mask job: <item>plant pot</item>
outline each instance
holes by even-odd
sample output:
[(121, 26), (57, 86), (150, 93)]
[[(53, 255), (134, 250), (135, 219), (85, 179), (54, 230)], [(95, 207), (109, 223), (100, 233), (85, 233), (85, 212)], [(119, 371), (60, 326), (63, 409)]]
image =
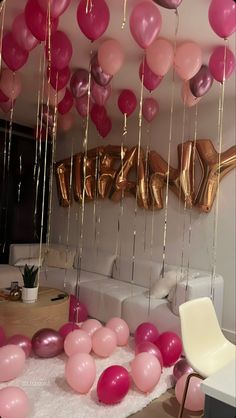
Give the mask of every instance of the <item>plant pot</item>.
[(22, 299), (23, 303), (32, 303), (36, 302), (36, 301), (38, 297), (38, 287), (30, 288), (22, 287)]

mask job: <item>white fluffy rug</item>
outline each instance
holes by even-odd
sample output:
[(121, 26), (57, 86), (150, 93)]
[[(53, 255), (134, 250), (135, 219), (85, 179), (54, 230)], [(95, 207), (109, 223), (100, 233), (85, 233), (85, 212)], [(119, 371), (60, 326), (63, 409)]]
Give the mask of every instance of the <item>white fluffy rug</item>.
[(96, 389), (97, 380), (104, 369), (109, 366), (115, 364), (124, 366), (130, 372), (130, 362), (134, 357), (134, 351), (130, 347), (125, 348), (117, 348), (111, 358), (103, 359), (96, 358), (97, 376), (96, 380), (90, 392), (86, 395), (81, 395), (74, 392), (68, 385), (65, 379), (64, 374), (66, 356), (64, 355), (50, 359), (30, 358), (26, 360), (26, 365), (24, 373), (16, 379), (6, 384), (0, 384), (0, 388), (13, 385), (21, 387), (27, 394), (31, 403), (31, 411), (30, 418), (98, 418), (124, 418), (140, 410), (148, 404), (154, 399), (157, 398), (172, 386), (172, 372), (173, 368), (165, 368), (162, 373), (161, 378), (154, 390), (149, 394), (142, 394), (133, 386), (125, 398), (119, 404), (108, 406), (99, 403), (97, 396)]

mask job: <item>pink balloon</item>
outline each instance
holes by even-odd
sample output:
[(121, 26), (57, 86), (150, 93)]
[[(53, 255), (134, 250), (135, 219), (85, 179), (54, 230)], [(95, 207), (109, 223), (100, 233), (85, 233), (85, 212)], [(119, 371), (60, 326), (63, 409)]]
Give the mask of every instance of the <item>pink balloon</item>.
[(72, 354), (80, 353), (90, 353), (90, 352), (92, 348), (92, 343), (91, 338), (85, 331), (81, 329), (77, 329), (67, 335), (64, 342), (64, 348), (65, 352), (69, 358)]
[(80, 328), (77, 324), (70, 322), (63, 324), (60, 328), (58, 332), (59, 332), (59, 333), (62, 337), (64, 340), (65, 338), (68, 334), (76, 329), (79, 329)]
[(65, 132), (69, 131), (72, 127), (74, 123), (74, 117), (69, 113), (68, 113), (64, 115), (60, 115), (60, 117), (58, 119), (58, 125), (59, 129)]
[(131, 375), (134, 382), (138, 389), (144, 393), (151, 392), (159, 381), (161, 376), (161, 367), (160, 363), (156, 357), (152, 354), (146, 352), (142, 352), (137, 355), (131, 363)]
[(106, 327), (111, 329), (116, 333), (117, 339), (117, 345), (119, 346), (123, 346), (127, 345), (129, 338), (130, 333), (129, 328), (126, 322), (122, 319), (118, 317), (113, 317), (115, 318), (111, 318), (106, 324)]
[(159, 336), (155, 343), (160, 350), (163, 358), (163, 363), (165, 367), (168, 367), (174, 364), (179, 358), (182, 352), (182, 344), (181, 340), (178, 335), (173, 332), (164, 332)]
[(222, 38), (227, 38), (236, 31), (236, 6), (235, 1), (229, 0), (212, 0), (209, 9), (208, 14), (209, 22), (213, 30), (216, 34)]
[[(27, 26), (33, 35), (40, 41), (44, 41), (47, 39), (48, 35), (48, 23), (47, 16), (43, 13), (38, 4), (37, 0), (28, 0), (27, 4), (26, 5), (24, 13), (25, 15), (25, 21)], [(51, 34), (52, 34), (56, 31), (58, 24), (58, 19), (51, 19)]]
[(160, 351), (157, 346), (153, 343), (148, 341), (144, 341), (135, 346), (135, 355), (136, 355), (142, 352), (146, 352), (150, 354), (152, 354), (157, 358), (160, 363), (161, 369), (163, 368), (163, 360), (162, 355)]
[(7, 344), (11, 344), (16, 345), (23, 349), (26, 357), (27, 359), (30, 355), (32, 350), (32, 347), (31, 340), (26, 336), (18, 334), (11, 336), (8, 340)]
[(85, 321), (88, 317), (88, 313), (87, 308), (83, 303), (79, 301), (75, 295), (70, 295), (70, 300), (69, 317), (69, 321), (72, 322), (81, 322)]
[[(82, 118), (85, 118), (87, 116), (88, 108), (88, 95), (85, 95), (75, 100), (75, 106), (78, 112)], [(90, 101), (90, 107), (91, 105), (91, 99)]]
[(21, 77), (19, 73), (14, 73), (10, 70), (6, 68), (4, 69), (3, 69), (1, 73), (0, 84), (0, 88), (3, 94), (8, 97), (8, 98), (13, 100), (17, 98), (18, 97), (20, 93), (22, 88)]
[(50, 82), (53, 88), (58, 91), (65, 88), (70, 78), (70, 71), (69, 67), (65, 67), (64, 69), (60, 70), (54, 69), (56, 68), (51, 67), (50, 70), (50, 75), (49, 73), (49, 68), (47, 71), (48, 78), (50, 76)]
[(111, 90), (111, 85), (109, 84), (106, 86), (101, 86), (94, 82), (93, 82), (91, 87), (91, 91), (92, 97), (97, 104), (101, 106), (104, 106), (111, 94), (112, 88)]
[(101, 86), (106, 86), (111, 81), (112, 77), (112, 76), (104, 72), (99, 64), (98, 59), (97, 53), (92, 57), (91, 62), (91, 71), (93, 78), (97, 84), (98, 84)]
[(202, 52), (200, 47), (197, 43), (193, 42), (187, 42), (182, 44), (177, 48), (174, 59), (174, 67), (177, 74), (184, 80), (188, 80), (192, 78), (200, 69), (202, 64)]
[(7, 113), (14, 107), (15, 101), (13, 101), (10, 99), (6, 102), (4, 102), (0, 103), (0, 107), (4, 113)]
[(91, 318), (92, 319), (88, 319), (81, 325), (81, 329), (85, 331), (91, 338), (93, 334), (94, 334), (96, 330), (102, 327), (102, 325), (98, 320)]
[(92, 41), (93, 41), (101, 37), (106, 30), (108, 26), (110, 19), (110, 14), (109, 9), (105, 1), (106, 0), (98, 0), (90, 2), (89, 6), (88, 11), (86, 10), (87, 4), (87, 0), (80, 0), (77, 11), (77, 18), (78, 24), (81, 30), (86, 37)]
[(116, 347), (117, 343), (117, 339), (116, 335), (114, 331), (108, 328), (104, 327), (102, 327), (97, 330), (92, 336), (92, 348), (95, 354), (96, 354), (100, 357), (104, 357), (104, 358), (108, 357), (112, 354)]
[(101, 122), (99, 122), (96, 126), (99, 133), (102, 137), (103, 138), (105, 138), (110, 132), (112, 128), (112, 122), (110, 118), (108, 117), (107, 117)]
[(129, 390), (130, 386), (130, 377), (128, 371), (124, 367), (117, 365), (112, 365), (104, 370), (100, 376), (97, 385), (97, 393), (99, 401), (105, 404), (112, 405), (120, 402), (127, 394)]
[(173, 375), (176, 380), (176, 381), (180, 379), (184, 374), (189, 374), (194, 372), (194, 371), (191, 366), (190, 366), (186, 360), (187, 359), (180, 359), (174, 366), (173, 371)]
[(29, 400), (25, 392), (21, 388), (13, 386), (10, 386), (0, 389), (0, 416), (3, 418), (25, 418), (29, 415), (30, 409), (30, 405)]
[(4, 330), (0, 325), (0, 347), (4, 346), (6, 344), (7, 340), (6, 335)]
[(51, 106), (55, 106), (57, 104), (61, 102), (65, 95), (65, 89), (63, 90), (58, 91), (54, 90), (52, 86), (46, 82), (44, 86), (44, 100), (46, 103), (49, 98), (49, 103)]
[(98, 62), (104, 72), (112, 76), (116, 74), (119, 71), (123, 64), (124, 60), (124, 53), (122, 48), (120, 44), (117, 40), (111, 39), (105, 41), (99, 46), (98, 53)]
[(127, 116), (129, 116), (133, 113), (136, 108), (137, 104), (137, 100), (135, 94), (130, 90), (126, 89), (121, 92), (118, 99), (118, 106), (120, 110), (123, 114), (127, 114)]
[(172, 45), (169, 41), (165, 39), (161, 38), (157, 39), (147, 48), (146, 55), (147, 64), (149, 67), (156, 75), (163, 76), (168, 72), (173, 62), (174, 54), (174, 50)]
[[(196, 377), (192, 377), (189, 385), (186, 399), (185, 404), (185, 408), (191, 411), (198, 411), (203, 410), (204, 406), (205, 396), (200, 387), (202, 381), (200, 378)], [(175, 389), (175, 394), (178, 401), (181, 404), (183, 396), (185, 385), (188, 375), (189, 374), (184, 374), (184, 375), (180, 377), (176, 384)]]
[(183, 103), (188, 107), (190, 107), (194, 106), (200, 101), (201, 97), (195, 97), (192, 93), (189, 86), (189, 81), (185, 81), (187, 82), (183, 82), (181, 91), (181, 95)]
[(209, 64), (209, 69), (214, 79), (222, 83), (222, 82), (230, 77), (233, 72), (235, 68), (235, 57), (232, 51), (227, 47), (223, 46), (218, 46), (220, 47), (215, 48), (210, 57)]
[(58, 105), (58, 112), (63, 115), (64, 114), (68, 112), (69, 112), (73, 105), (73, 97), (71, 92), (67, 89), (66, 90), (65, 94), (63, 98)]
[[(50, 0), (50, 14), (52, 18), (56, 18), (58, 17), (65, 12), (65, 10), (69, 7), (71, 0)], [(37, 0), (38, 3), (41, 9), (45, 15), (47, 15), (49, 7), (49, 1), (47, 0)]]
[(0, 91), (0, 102), (7, 102), (9, 99), (2, 91), (1, 89)]
[(14, 379), (21, 374), (24, 368), (25, 364), (25, 354), (24, 350), (20, 347), (16, 345), (11, 344), (7, 344), (0, 348), (0, 382), (6, 382), (11, 380)]
[(145, 88), (151, 92), (157, 88), (161, 82), (163, 78), (164, 77), (154, 74), (153, 72), (148, 66), (145, 58), (143, 65), (143, 59), (142, 62), (140, 63), (139, 72), (139, 76), (141, 81), (142, 79), (142, 74), (143, 76), (143, 84)]
[(142, 111), (143, 117), (149, 122), (150, 122), (155, 118), (159, 111), (159, 105), (157, 101), (155, 99), (151, 98), (145, 98), (143, 102)]
[[(51, 61), (52, 67), (53, 67), (58, 70), (62, 70), (69, 65), (72, 55), (73, 50), (71, 42), (67, 35), (64, 32), (60, 31), (56, 31), (51, 35), (50, 42), (50, 51)], [(48, 53), (48, 43), (46, 46), (45, 52), (46, 51), (47, 58), (49, 58)]]
[(157, 6), (152, 2), (146, 1), (137, 4), (134, 8), (131, 14), (130, 19), (130, 30), (133, 37), (140, 47), (145, 49), (150, 46), (157, 36), (160, 31), (162, 20), (161, 15)]
[(140, 344), (140, 343), (145, 341), (145, 342), (149, 341), (150, 342), (155, 342), (157, 339), (159, 335), (159, 333), (156, 326), (153, 323), (145, 322), (143, 323), (142, 323), (136, 328), (134, 336), (135, 342), (136, 345)]
[(16, 43), (14, 38), (11, 32), (7, 32), (3, 38), (2, 43), (2, 57), (5, 63), (12, 71), (16, 71), (22, 67), (27, 61), (28, 57), (28, 52), (24, 50)]
[(91, 118), (94, 124), (97, 126), (99, 125), (100, 126), (107, 117), (107, 113), (105, 108), (104, 106), (100, 106), (94, 103), (91, 109), (91, 113), (90, 111)]
[(12, 34), (15, 41), (22, 49), (29, 52), (37, 46), (39, 42), (34, 36), (26, 25), (24, 13), (23, 13), (15, 17), (12, 26)]
[(95, 362), (91, 355), (84, 353), (78, 353), (71, 356), (68, 360), (66, 364), (65, 373), (66, 380), (70, 387), (80, 394), (84, 394), (88, 392), (91, 388), (95, 380), (96, 376), (96, 367)]
[(62, 337), (59, 333), (58, 331), (48, 328), (44, 328), (39, 330), (33, 335), (32, 340), (32, 348), (36, 356), (44, 358), (49, 358), (54, 357), (62, 353), (63, 349), (63, 344), (64, 342)]
[(89, 74), (87, 70), (80, 68), (73, 73), (70, 83), (70, 88), (73, 95), (76, 99), (77, 99), (83, 96), (88, 92), (89, 80)]

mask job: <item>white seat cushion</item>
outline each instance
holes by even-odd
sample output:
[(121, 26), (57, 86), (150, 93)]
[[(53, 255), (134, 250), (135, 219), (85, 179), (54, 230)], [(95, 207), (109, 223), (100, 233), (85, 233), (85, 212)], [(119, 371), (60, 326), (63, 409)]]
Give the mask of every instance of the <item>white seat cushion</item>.
[[(77, 269), (79, 262), (81, 262), (81, 269), (86, 271), (100, 274), (106, 276), (111, 276), (113, 267), (113, 264), (116, 257), (115, 255), (102, 250), (98, 250), (90, 248), (85, 248), (82, 250), (82, 254), (78, 251), (77, 251), (74, 262), (74, 268)], [(80, 260), (80, 256), (81, 256), (81, 260)]]
[(162, 265), (161, 263), (148, 261), (149, 260), (142, 260), (136, 259), (134, 263), (134, 272), (132, 278), (132, 258), (125, 258), (117, 258), (114, 264), (112, 276), (115, 279), (121, 280), (126, 282), (130, 282), (133, 280), (134, 284), (148, 288), (155, 282), (155, 280), (159, 278)]

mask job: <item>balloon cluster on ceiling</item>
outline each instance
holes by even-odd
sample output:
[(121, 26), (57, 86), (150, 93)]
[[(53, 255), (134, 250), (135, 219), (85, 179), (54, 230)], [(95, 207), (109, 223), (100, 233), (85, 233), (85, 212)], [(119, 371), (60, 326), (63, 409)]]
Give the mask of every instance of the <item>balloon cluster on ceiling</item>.
[[(47, 74), (50, 84), (45, 83), (43, 98), (45, 104), (48, 99), (51, 106), (58, 105), (58, 111), (60, 115), (59, 122), (62, 129), (67, 130), (72, 126), (73, 120), (70, 111), (74, 104), (80, 116), (84, 118), (89, 114), (99, 133), (102, 137), (106, 137), (112, 128), (112, 122), (106, 111), (105, 105), (111, 94), (112, 90), (110, 82), (123, 65), (125, 56), (122, 46), (116, 39), (109, 39), (101, 42), (97, 51), (91, 59), (89, 66), (91, 70), (91, 82), (89, 69), (77, 68), (71, 75), (70, 64), (73, 52), (73, 46), (66, 33), (58, 29), (59, 18), (70, 5), (70, 0), (28, 0), (23, 12), (15, 17), (10, 31), (5, 34), (2, 41), (2, 58), (7, 67), (1, 71), (0, 88), (0, 106), (4, 112), (8, 112), (13, 106), (15, 100), (21, 92), (21, 76), (17, 71), (26, 64), (30, 51), (36, 47), (40, 42), (45, 42), (45, 52), (48, 62)], [(156, 89), (172, 66), (179, 77), (183, 80), (182, 89), (182, 97), (185, 104), (190, 107), (196, 104), (210, 89), (214, 79), (222, 83), (226, 79), (230, 77), (235, 67), (235, 58), (233, 52), (226, 46), (217, 46), (211, 54), (208, 65), (203, 64), (201, 47), (195, 42), (191, 41), (182, 43), (175, 48), (169, 40), (158, 37), (162, 23), (162, 17), (158, 5), (170, 9), (177, 9), (183, 0), (143, 0), (135, 5), (131, 12), (129, 21), (130, 31), (135, 41), (144, 51), (144, 57), (140, 63), (139, 72), (140, 79), (147, 90), (152, 91)], [(105, 32), (109, 24), (110, 18), (109, 8), (105, 0), (80, 0), (77, 10), (77, 19), (79, 28), (89, 40), (94, 41), (100, 38)], [(209, 23), (216, 34), (223, 39), (227, 38), (235, 32), (236, 26), (236, 3), (231, 0), (212, 0), (208, 11)], [(122, 113), (128, 116), (133, 113), (137, 105), (137, 98), (132, 90), (122, 90), (118, 99), (118, 107)], [(158, 104), (155, 99), (147, 98), (143, 103), (143, 117), (150, 122), (158, 112)], [(43, 121), (50, 126), (54, 110), (48, 106), (42, 106)]]

